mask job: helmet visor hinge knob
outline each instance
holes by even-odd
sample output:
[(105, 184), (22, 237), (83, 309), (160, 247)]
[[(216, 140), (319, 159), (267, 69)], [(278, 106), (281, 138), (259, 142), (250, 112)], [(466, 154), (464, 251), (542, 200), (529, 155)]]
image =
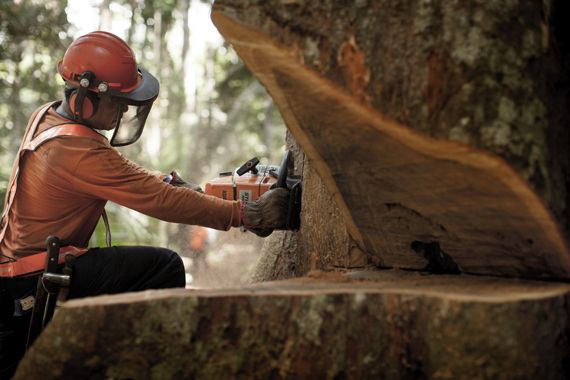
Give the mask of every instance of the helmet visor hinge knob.
[(98, 87), (98, 91), (103, 93), (106, 92), (107, 92), (108, 88), (108, 84), (106, 82), (103, 82), (99, 83)]
[(95, 75), (93, 72), (89, 71), (86, 71), (82, 74), (81, 74), (79, 83), (81, 87), (88, 88), (95, 79)]

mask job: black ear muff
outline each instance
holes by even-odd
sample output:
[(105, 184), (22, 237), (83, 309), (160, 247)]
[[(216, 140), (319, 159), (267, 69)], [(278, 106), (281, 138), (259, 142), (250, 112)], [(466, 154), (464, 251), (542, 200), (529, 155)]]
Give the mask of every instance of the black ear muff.
[(85, 120), (91, 118), (97, 111), (98, 100), (97, 95), (89, 91), (85, 90), (84, 95), (80, 94), (81, 88), (72, 92), (69, 98), (69, 105), (70, 109), (74, 116)]

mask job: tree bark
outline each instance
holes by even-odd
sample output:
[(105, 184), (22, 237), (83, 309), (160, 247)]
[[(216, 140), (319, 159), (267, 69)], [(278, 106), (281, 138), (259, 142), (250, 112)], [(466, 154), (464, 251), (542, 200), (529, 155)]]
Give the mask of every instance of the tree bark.
[(291, 134), (288, 131), (286, 141), (287, 149), (291, 150), (295, 156), (294, 174), (303, 176), (303, 186), (301, 223), (302, 227), (299, 232), (285, 231), (276, 231), (269, 237), (265, 239), (259, 262), (252, 276), (252, 282), (258, 282), (304, 276), (311, 271), (318, 270), (332, 271), (353, 268), (363, 268), (366, 264), (366, 259), (364, 255), (352, 241), (346, 229), (343, 215), (337, 206), (332, 196)]
[[(570, 134), (565, 126), (570, 123), (568, 69), (568, 28), (559, 15), (569, 7), (562, 1), (543, 2), (499, 1), (467, 3), (447, 2), (421, 2), (357, 1), (351, 6), (332, 1), (313, 2), (293, 1), (243, 1), (221, 0), (214, 5), (217, 11), (273, 40), (304, 66), (338, 86), (356, 102), (376, 110), (411, 129), (440, 140), (453, 140), (491, 153), (503, 159), (534, 189), (555, 217), (565, 237), (555, 237), (558, 243), (545, 250), (556, 251), (567, 261), (568, 250), (563, 241), (569, 237), (568, 209), (570, 172)], [(383, 202), (387, 219), (369, 230), (388, 240), (410, 228), (422, 232), (423, 240), (417, 236), (392, 246), (391, 252), (378, 248), (382, 242), (371, 242), (365, 231), (361, 241), (357, 236), (362, 230), (362, 216), (349, 209), (358, 226), (350, 227), (347, 211), (333, 188), (327, 184), (320, 190), (312, 189), (309, 198), (304, 191), (302, 229), (296, 236), (285, 235), (288, 241), (296, 240), (296, 261), (309, 262), (291, 275), (302, 275), (330, 251), (349, 261), (350, 245), (366, 252), (370, 263), (418, 268), (429, 267), (432, 263), (410, 257), (400, 260), (393, 260), (416, 243), (417, 252), (423, 249), (417, 245), (440, 242), (441, 238), (431, 223), (452, 231), (457, 223), (439, 223), (440, 216), (425, 220), (422, 208), (411, 203)], [(338, 221), (330, 218), (326, 207), (315, 207), (321, 199), (330, 199), (325, 187), (336, 201), (348, 227), (349, 233), (337, 232)], [(532, 246), (536, 240), (527, 236), (515, 244), (507, 244), (506, 251), (526, 250), (523, 240)], [(493, 250), (501, 250), (499, 240), (518, 240), (505, 237), (499, 225), (496, 230), (487, 230), (499, 235)], [(495, 274), (533, 276), (537, 274), (500, 269)], [(466, 192), (457, 199), (456, 207), (463, 207), (473, 195)], [(495, 219), (501, 219), (511, 213), (497, 204)], [(529, 218), (537, 221), (550, 218), (543, 211)], [(511, 190), (516, 192), (527, 185), (512, 182)], [(499, 199), (490, 185), (485, 190), (492, 199)], [(413, 178), (420, 166), (405, 167)], [(444, 186), (441, 178), (434, 176), (434, 187)], [(358, 189), (362, 195), (374, 191), (370, 186)], [(257, 76), (255, 60), (246, 62)], [(527, 234), (517, 227), (508, 234)], [(463, 244), (463, 248), (474, 252), (479, 248), (473, 247)], [(482, 176), (475, 181), (498, 180)], [(504, 262), (505, 269), (518, 264)], [(303, 93), (298, 94), (297, 102), (303, 102)], [(544, 230), (560, 228), (552, 224)], [(328, 114), (325, 108), (314, 112)], [(310, 120), (316, 123), (323, 120), (316, 117)], [(334, 247), (325, 249), (332, 239)], [(282, 75), (282, 82), (292, 79)], [(317, 170), (322, 180), (324, 170)], [(281, 267), (272, 272), (284, 273)], [(398, 226), (398, 220), (409, 221)], [(443, 190), (438, 196), (448, 196)], [(360, 165), (366, 166), (365, 156)], [(308, 244), (318, 249), (313, 252)]]
[(424, 275), (408, 272), (388, 271), (374, 279), (355, 272), (354, 278), (327, 276), (311, 279), (288, 280), (232, 291), (199, 291), (171, 290), (98, 297), (68, 302), (56, 312), (54, 319), (34, 344), (21, 363), (14, 379), (80, 379), (84, 378), (147, 379), (241, 378), (256, 379), (358, 379), (371, 378), (394, 379), (567, 379), (570, 374), (567, 361), (570, 351), (568, 343), (569, 329), (567, 306), (570, 300), (569, 284), (529, 282), (468, 276)]

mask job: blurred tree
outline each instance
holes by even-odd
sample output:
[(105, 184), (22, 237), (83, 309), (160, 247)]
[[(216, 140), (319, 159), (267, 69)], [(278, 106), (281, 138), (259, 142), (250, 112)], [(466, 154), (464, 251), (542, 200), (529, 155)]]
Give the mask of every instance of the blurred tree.
[[(210, 61), (206, 75), (212, 87), (210, 93), (206, 94), (207, 98), (202, 101), (202, 108), (196, 111), (203, 120), (197, 132), (197, 138), (202, 140), (201, 149), (194, 152), (193, 160), (206, 163), (210, 162), (210, 166), (205, 169), (212, 174), (211, 159), (208, 155), (215, 151), (224, 161), (214, 163), (220, 165), (227, 170), (238, 165), (255, 154), (272, 162), (281, 157), (284, 144), (285, 127), (279, 113), (273, 112), (274, 107), (271, 99), (267, 94), (265, 90), (238, 58), (234, 50), (227, 44), (217, 49), (212, 49), (208, 55)], [(214, 115), (223, 115), (221, 118)]]
[(60, 87), (56, 69), (57, 61), (71, 40), (67, 33), (69, 26), (65, 12), (67, 1), (51, 0), (41, 1), (22, 0), (18, 1), (0, 1), (0, 195), (3, 199), (13, 158), (17, 150), (30, 113), (41, 104), (59, 97)]

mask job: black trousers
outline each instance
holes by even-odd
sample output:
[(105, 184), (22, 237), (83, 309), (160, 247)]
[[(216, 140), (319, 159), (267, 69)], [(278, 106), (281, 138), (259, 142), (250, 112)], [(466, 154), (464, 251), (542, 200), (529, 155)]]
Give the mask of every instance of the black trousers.
[[(181, 258), (174, 252), (165, 248), (124, 246), (122, 247), (95, 248), (76, 259), (68, 295), (69, 299), (106, 294), (113, 294), (150, 289), (157, 289), (181, 287), (185, 287), (185, 271)], [(15, 305), (15, 301), (35, 294), (38, 276), (9, 279), (0, 278), (0, 380), (9, 379), (15, 371), (18, 363), (24, 353), (31, 312), (19, 313)]]

